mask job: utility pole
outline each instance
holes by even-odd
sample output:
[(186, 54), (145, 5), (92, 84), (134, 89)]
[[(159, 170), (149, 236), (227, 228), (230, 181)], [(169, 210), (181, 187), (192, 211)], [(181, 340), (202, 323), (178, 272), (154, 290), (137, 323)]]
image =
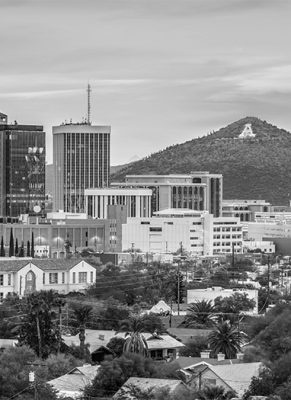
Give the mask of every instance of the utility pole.
[(267, 283), (267, 293), (268, 305), (269, 307), (270, 297), (270, 256), (269, 254), (267, 260), (268, 264), (268, 268)]
[(180, 262), (178, 262), (178, 270), (177, 279), (178, 277), (177, 287), (178, 303), (178, 315), (180, 315)]

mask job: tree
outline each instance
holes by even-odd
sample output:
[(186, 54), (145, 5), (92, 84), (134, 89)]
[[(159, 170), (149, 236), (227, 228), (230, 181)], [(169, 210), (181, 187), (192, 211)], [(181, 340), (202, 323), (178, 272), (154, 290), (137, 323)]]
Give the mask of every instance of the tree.
[(21, 245), (19, 252), (19, 257), (24, 257), (24, 243), (22, 240)]
[(118, 330), (120, 326), (120, 321), (122, 321), (128, 319), (130, 314), (128, 307), (125, 307), (115, 301), (110, 300), (108, 303), (107, 307), (105, 309), (101, 310), (99, 314), (100, 316), (100, 322), (98, 321), (99, 330), (100, 329), (111, 330)]
[(17, 253), (19, 253), (18, 240), (16, 237), (15, 244), (15, 256), (16, 256), (20, 255)]
[(3, 235), (1, 238), (0, 256), (1, 257), (5, 257), (5, 253), (4, 242)]
[(27, 257), (30, 257), (31, 255), (30, 246), (30, 242), (28, 239), (27, 244)]
[(245, 334), (237, 329), (237, 327), (229, 323), (229, 321), (223, 321), (217, 325), (215, 329), (209, 334), (208, 338), (210, 347), (214, 354), (221, 352), (229, 359), (236, 357), (237, 352), (239, 352), (246, 336)]
[(203, 389), (198, 392), (198, 396), (197, 396), (199, 400), (225, 400), (233, 398), (236, 394), (232, 391), (227, 391), (221, 386), (205, 386)]
[(91, 385), (87, 386), (84, 391), (84, 395), (90, 397), (90, 396), (94, 397), (111, 395), (119, 390), (122, 385), (126, 382), (128, 378), (132, 376), (141, 377), (157, 377), (158, 372), (153, 361), (138, 354), (127, 353), (118, 358), (116, 358), (110, 361), (106, 361), (102, 363), (97, 375), (94, 379)]
[(85, 349), (85, 332), (86, 324), (90, 319), (92, 315), (92, 308), (91, 306), (83, 305), (73, 306), (73, 311), (75, 319), (77, 322), (79, 326), (79, 330), (80, 348), (82, 356), (82, 358), (84, 357)]
[(194, 338), (187, 341), (184, 347), (179, 350), (179, 354), (180, 356), (191, 357), (200, 357), (200, 352), (206, 349), (207, 349), (208, 343), (208, 338), (205, 336), (198, 336)]
[(72, 244), (70, 240), (69, 241), (69, 237), (68, 235), (65, 241), (64, 245), (66, 256), (66, 258), (68, 258), (70, 253), (70, 249), (72, 246)]
[(30, 254), (31, 252), (31, 257), (34, 258), (34, 254), (35, 256), (34, 251), (34, 232), (32, 232), (31, 241), (31, 250)]
[(274, 394), (275, 387), (273, 374), (269, 369), (265, 368), (260, 372), (258, 377), (253, 377), (250, 384), (249, 388), (245, 393), (243, 397), (244, 400), (248, 400), (250, 396), (268, 396), (272, 394)]
[(232, 295), (233, 296), (225, 297), (220, 296), (215, 299), (215, 304), (216, 310), (226, 315), (224, 319), (230, 319), (233, 315), (238, 314), (242, 311), (248, 311), (253, 309), (256, 305), (254, 299), (249, 299), (247, 293), (241, 293), (237, 292)]
[(120, 331), (126, 331), (126, 338), (123, 349), (124, 352), (137, 353), (142, 355), (146, 357), (148, 354), (148, 348), (146, 340), (142, 334), (143, 330), (144, 330), (143, 319), (142, 317), (131, 316), (128, 320), (122, 322), (120, 327)]
[(10, 234), (9, 249), (9, 257), (15, 256), (14, 255), (14, 242), (13, 231), (11, 227)]
[(212, 327), (215, 323), (215, 317), (216, 307), (212, 305), (211, 300), (201, 300), (191, 304), (190, 305), (187, 310), (187, 314), (182, 324), (189, 328), (207, 328)]
[(117, 357), (120, 357), (123, 353), (123, 349), (125, 341), (125, 339), (121, 337), (114, 337), (113, 336), (107, 345), (107, 349), (108, 348), (114, 352)]
[(58, 299), (57, 293), (51, 290), (52, 291), (42, 291), (33, 293), (27, 296), (23, 301), (22, 311), (24, 315), (19, 336), (19, 341), (21, 345), (26, 344), (32, 348), (40, 358), (46, 358), (48, 355), (57, 351), (59, 342), (58, 333), (58, 327), (54, 320), (56, 316), (54, 310), (56, 299)]

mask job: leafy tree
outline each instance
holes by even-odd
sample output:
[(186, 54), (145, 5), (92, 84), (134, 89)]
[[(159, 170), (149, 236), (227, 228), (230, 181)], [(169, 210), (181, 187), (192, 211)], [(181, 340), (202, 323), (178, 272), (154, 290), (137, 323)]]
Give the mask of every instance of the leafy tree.
[[(274, 393), (275, 395), (273, 398), (273, 400), (290, 400), (291, 386), (291, 378), (288, 379), (288, 380), (281, 385), (277, 387)], [(271, 400), (271, 397), (269, 397), (269, 400)]]
[(179, 351), (180, 356), (191, 357), (200, 357), (200, 353), (207, 348), (208, 344), (208, 338), (204, 336), (198, 336), (193, 339), (188, 340), (186, 343), (185, 347), (181, 348)]
[(87, 386), (84, 391), (84, 395), (90, 397), (94, 397), (111, 395), (118, 391), (122, 385), (126, 382), (128, 378), (132, 376), (143, 377), (156, 377), (157, 371), (153, 361), (138, 354), (126, 353), (120, 357), (110, 361), (106, 361), (102, 363), (97, 375), (94, 379), (91, 385)]
[(253, 377), (250, 384), (249, 388), (245, 393), (243, 397), (244, 400), (248, 400), (250, 396), (268, 396), (274, 393), (275, 387), (273, 373), (268, 369), (264, 368), (260, 373), (258, 377)]
[(69, 237), (67, 237), (65, 241), (64, 245), (66, 256), (66, 258), (68, 258), (70, 253), (70, 249), (72, 246), (72, 244), (70, 240), (69, 241)]
[(201, 300), (191, 304), (190, 305), (187, 310), (187, 314), (182, 324), (189, 328), (205, 328), (212, 327), (215, 323), (215, 317), (216, 307), (212, 305), (211, 300), (207, 301), (208, 300)]
[(11, 227), (10, 234), (9, 249), (9, 257), (15, 256), (14, 255), (14, 242), (13, 231)]
[(238, 351), (240, 351), (241, 347), (246, 336), (243, 332), (239, 331), (236, 327), (230, 324), (229, 321), (223, 321), (217, 325), (215, 329), (212, 331), (208, 337), (210, 347), (214, 354), (221, 352), (225, 355), (227, 359), (235, 358)]
[(33, 350), (24, 345), (20, 347), (12, 347), (6, 350), (2, 353), (0, 353), (0, 398), (9, 398), (21, 391), (25, 389), (28, 385), (28, 374), (31, 369), (30, 363), (34, 362), (36, 359), (36, 355)]
[(120, 357), (123, 353), (123, 349), (125, 341), (125, 339), (120, 337), (113, 337), (109, 342), (107, 345), (107, 347), (115, 353), (117, 357)]
[(32, 348), (40, 358), (45, 358), (50, 354), (57, 351), (59, 341), (57, 331), (57, 326), (54, 321), (56, 315), (54, 311), (54, 307), (56, 303), (57, 296), (56, 292), (52, 291), (43, 291), (32, 293), (24, 299), (22, 308), (24, 315), (20, 330), (19, 339), (20, 344), (26, 344)]
[(120, 326), (120, 321), (128, 319), (130, 314), (129, 309), (115, 302), (109, 301), (107, 306), (105, 309), (101, 310), (99, 314), (100, 316), (98, 324), (99, 325), (99, 329), (106, 329), (118, 330)]
[(77, 305), (79, 306), (74, 306), (73, 309), (74, 316), (79, 326), (79, 331), (80, 347), (82, 356), (84, 357), (85, 351), (85, 332), (86, 324), (90, 319), (92, 315), (92, 308), (91, 306), (83, 305)]
[(1, 238), (0, 256), (1, 257), (5, 257), (5, 253), (4, 242), (3, 235)]
[(218, 311), (222, 313), (228, 314), (227, 318), (233, 314), (241, 313), (239, 312), (243, 311), (248, 311), (254, 308), (255, 306), (255, 302), (253, 299), (249, 299), (247, 294), (246, 293), (242, 293), (236, 292), (231, 296), (227, 297), (223, 297), (221, 296), (216, 298), (215, 301), (215, 306), (217, 310)]

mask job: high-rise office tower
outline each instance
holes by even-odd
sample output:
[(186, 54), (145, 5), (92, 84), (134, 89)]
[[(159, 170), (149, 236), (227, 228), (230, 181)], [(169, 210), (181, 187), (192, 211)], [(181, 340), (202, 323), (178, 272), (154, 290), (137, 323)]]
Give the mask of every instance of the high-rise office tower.
[(111, 126), (94, 126), (89, 123), (78, 124), (71, 123), (53, 127), (53, 153), (54, 175), (54, 211), (63, 210), (66, 212), (85, 212), (84, 190), (88, 188), (109, 187), (110, 163), (110, 140)]
[(20, 125), (15, 120), (14, 124), (8, 124), (8, 120), (7, 115), (0, 113), (0, 217), (17, 217), (21, 214), (30, 213), (38, 213), (44, 208), (45, 196), (45, 133), (42, 126), (34, 125)]

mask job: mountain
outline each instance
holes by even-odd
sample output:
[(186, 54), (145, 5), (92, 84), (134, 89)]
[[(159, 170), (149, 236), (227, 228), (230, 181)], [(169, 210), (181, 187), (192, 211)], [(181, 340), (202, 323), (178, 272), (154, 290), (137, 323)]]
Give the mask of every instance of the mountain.
[(139, 161), (126, 165), (111, 176), (111, 182), (123, 181), (125, 175), (189, 173), (193, 171), (206, 171), (223, 174), (224, 180), (224, 199), (264, 199), (275, 205), (287, 205), (289, 201), (289, 192), (291, 195), (291, 134), (285, 130), (254, 117), (246, 117), (217, 131), (181, 144), (175, 145), (153, 154)]

